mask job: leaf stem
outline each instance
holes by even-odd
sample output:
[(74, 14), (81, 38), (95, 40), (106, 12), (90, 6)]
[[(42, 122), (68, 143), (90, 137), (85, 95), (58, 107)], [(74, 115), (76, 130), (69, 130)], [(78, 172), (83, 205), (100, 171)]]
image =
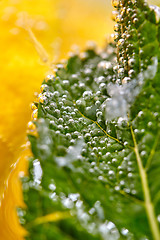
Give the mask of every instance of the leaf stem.
[(134, 144), (134, 150), (136, 157), (139, 170), (141, 179), (143, 192), (144, 196), (144, 201), (147, 215), (150, 227), (153, 235), (153, 239), (156, 240), (160, 240), (160, 236), (158, 223), (156, 217), (153, 204), (152, 203), (150, 193), (147, 176), (145, 169), (143, 166), (141, 157), (140, 156), (138, 147), (135, 136), (133, 130), (132, 125), (131, 128), (131, 132)]

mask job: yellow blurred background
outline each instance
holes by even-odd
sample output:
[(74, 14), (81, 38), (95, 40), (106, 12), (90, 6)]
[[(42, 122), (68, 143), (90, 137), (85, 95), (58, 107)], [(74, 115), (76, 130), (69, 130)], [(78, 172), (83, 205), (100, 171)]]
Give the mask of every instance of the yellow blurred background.
[[(30, 104), (34, 99), (34, 93), (39, 91), (40, 86), (48, 70), (48, 68), (41, 60), (35, 49), (27, 31), (25, 29), (25, 20), (27, 17), (27, 23), (32, 30), (36, 37), (41, 43), (49, 54), (51, 60), (66, 58), (73, 45), (78, 45), (84, 50), (87, 40), (95, 40), (100, 47), (105, 43), (105, 37), (112, 32), (114, 23), (111, 20), (111, 13), (112, 9), (110, 0), (21, 0), (0, 0), (0, 94), (0, 204), (0, 240), (22, 240), (24, 231), (20, 226), (16, 213), (16, 206), (23, 206), (22, 193), (19, 179), (27, 170), (27, 162), (26, 160), (30, 150), (23, 146), (26, 141), (26, 127), (31, 115)], [(152, 3), (160, 1), (149, 1)]]

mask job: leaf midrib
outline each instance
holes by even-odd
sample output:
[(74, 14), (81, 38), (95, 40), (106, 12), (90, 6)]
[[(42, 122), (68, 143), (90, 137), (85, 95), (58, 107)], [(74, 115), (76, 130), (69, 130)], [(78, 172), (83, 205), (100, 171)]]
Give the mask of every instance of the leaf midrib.
[(148, 182), (147, 173), (144, 167), (143, 168), (142, 160), (140, 156), (138, 147), (134, 133), (132, 126), (131, 127), (131, 132), (134, 144), (134, 150), (136, 157), (137, 162), (140, 175), (142, 186), (144, 197), (144, 202), (147, 215), (149, 223), (153, 237), (154, 240), (160, 240), (160, 235), (159, 228), (155, 213), (153, 204), (151, 200), (151, 197)]

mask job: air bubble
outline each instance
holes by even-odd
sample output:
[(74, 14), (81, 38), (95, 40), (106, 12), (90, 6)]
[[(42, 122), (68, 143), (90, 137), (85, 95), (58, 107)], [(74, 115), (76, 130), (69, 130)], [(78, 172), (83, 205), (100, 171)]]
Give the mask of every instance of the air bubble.
[(127, 126), (127, 122), (126, 118), (120, 117), (119, 116), (117, 123), (119, 127), (126, 127)]
[(36, 110), (37, 108), (37, 107), (33, 102), (31, 105), (31, 110)]
[(112, 164), (116, 164), (118, 162), (116, 158), (113, 158), (112, 160)]
[(83, 98), (86, 100), (91, 99), (93, 95), (92, 91), (85, 91), (83, 94)]
[(147, 156), (147, 152), (145, 151), (143, 151), (140, 153), (141, 157), (146, 157)]
[(158, 214), (157, 219), (160, 224), (160, 215), (159, 216)]
[(129, 232), (128, 229), (122, 228), (121, 231), (122, 235), (127, 236)]
[(124, 180), (121, 180), (120, 183), (121, 186), (124, 186), (125, 184)]
[(45, 81), (48, 82), (49, 80), (53, 80), (51, 81), (55, 80), (55, 79), (54, 75), (48, 74), (50, 75), (48, 75), (45, 77)]
[(114, 171), (110, 170), (109, 169), (108, 175), (113, 176), (114, 175)]
[(103, 176), (100, 176), (99, 175), (98, 180), (103, 181), (104, 179), (104, 177)]
[(153, 125), (153, 123), (152, 122), (148, 122), (148, 124), (147, 124), (150, 129)]
[(40, 90), (42, 93), (43, 91), (48, 89), (48, 85), (44, 84), (42, 85), (41, 85)]
[(120, 28), (119, 25), (120, 24), (115, 24), (114, 29), (115, 32), (118, 32)]
[(119, 7), (119, 0), (112, 0), (112, 6), (116, 8)]
[(69, 197), (73, 202), (77, 201), (80, 196), (79, 193), (71, 193), (70, 195), (69, 193)]
[(104, 83), (100, 83), (99, 88), (101, 91), (105, 90), (106, 88), (106, 84)]
[(118, 14), (119, 15), (116, 14), (114, 15), (113, 16), (114, 20), (118, 23), (120, 23), (122, 20), (122, 16)]
[(31, 121), (27, 123), (29, 124), (27, 126), (28, 130), (28, 133), (34, 133), (36, 130), (36, 125)]
[(38, 109), (34, 110), (32, 114), (32, 118), (34, 121), (37, 120), (38, 114)]
[(63, 84), (64, 87), (69, 87), (70, 84), (68, 80), (63, 80), (62, 84)]
[(142, 111), (141, 111), (138, 113), (138, 117), (143, 117), (144, 116), (144, 112)]
[(128, 147), (128, 142), (126, 140), (124, 143), (125, 148), (127, 145)]
[(135, 72), (132, 68), (131, 70), (129, 70), (128, 74), (130, 78), (133, 78), (135, 76)]
[(48, 188), (53, 191), (55, 191), (56, 187), (56, 185), (52, 183), (50, 184), (49, 184)]
[(133, 174), (132, 173), (128, 173), (128, 177), (131, 178), (133, 177)]
[(72, 200), (69, 198), (64, 198), (66, 199), (62, 199), (62, 203), (65, 207), (69, 209), (73, 208), (74, 204)]
[(45, 96), (45, 94), (44, 96), (41, 92), (38, 96), (37, 100), (39, 101), (37, 102), (44, 104), (42, 103), (46, 103), (47, 99)]
[(124, 40), (122, 37), (120, 40), (119, 38), (117, 45), (118, 47), (123, 46), (125, 41)]
[(119, 38), (119, 34), (117, 33), (113, 34), (111, 34), (112, 39), (116, 42), (117, 42)]
[(58, 98), (60, 95), (61, 94), (57, 91), (54, 91), (53, 93), (53, 97)]
[(107, 61), (102, 61), (98, 63), (98, 68), (103, 68), (101, 69), (107, 70), (111, 68), (112, 66), (111, 62)]
[(41, 166), (41, 165), (38, 159), (37, 159), (33, 161), (33, 172), (34, 180), (35, 184), (40, 184), (41, 182), (43, 172)]

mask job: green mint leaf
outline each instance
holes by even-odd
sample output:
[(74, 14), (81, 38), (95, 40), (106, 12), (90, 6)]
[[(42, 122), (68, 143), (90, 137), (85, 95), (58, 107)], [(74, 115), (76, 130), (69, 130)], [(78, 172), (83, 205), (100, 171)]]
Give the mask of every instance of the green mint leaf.
[(106, 48), (100, 52), (93, 49), (89, 49), (79, 56), (75, 55), (69, 58), (66, 64), (58, 64), (55, 76), (49, 76), (42, 84), (42, 93), (39, 97), (38, 112), (38, 119), (31, 123), (36, 125), (37, 135), (29, 133), (28, 137), (31, 144), (33, 155), (29, 162), (29, 175), (22, 179), (24, 198), (26, 209), (17, 209), (21, 222), (28, 232), (26, 239), (42, 240), (47, 239), (68, 240), (94, 239), (98, 240), (139, 239), (160, 240), (159, 230), (160, 210), (160, 183), (159, 179), (160, 171), (160, 71), (159, 63), (160, 59), (160, 39), (159, 9), (155, 7), (149, 7), (146, 2), (141, 0), (129, 1), (112, 1), (117, 11), (114, 40), (117, 42), (108, 44)]

